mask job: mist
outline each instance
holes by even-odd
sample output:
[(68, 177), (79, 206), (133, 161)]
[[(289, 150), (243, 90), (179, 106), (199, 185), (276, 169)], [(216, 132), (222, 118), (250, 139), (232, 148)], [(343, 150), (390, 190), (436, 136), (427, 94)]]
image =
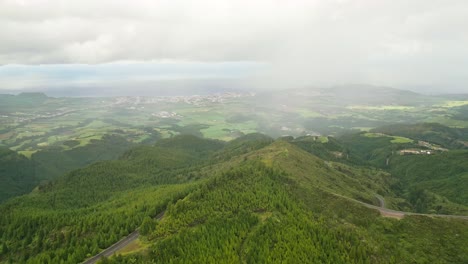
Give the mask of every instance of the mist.
[(282, 1), (206, 1), (140, 1), (130, 5), (125, 1), (4, 1), (0, 3), (0, 12), (2, 44), (0, 48), (0, 92), (42, 91), (62, 95), (128, 95), (155, 94), (182, 86), (197, 93), (205, 83), (210, 89), (241, 89), (265, 91), (310, 87), (330, 87), (349, 84), (367, 84), (405, 89), (428, 94), (468, 92), (468, 34), (465, 28), (468, 23), (468, 3), (464, 1), (375, 1), (368, 0), (354, 1), (296, 1), (289, 3)]

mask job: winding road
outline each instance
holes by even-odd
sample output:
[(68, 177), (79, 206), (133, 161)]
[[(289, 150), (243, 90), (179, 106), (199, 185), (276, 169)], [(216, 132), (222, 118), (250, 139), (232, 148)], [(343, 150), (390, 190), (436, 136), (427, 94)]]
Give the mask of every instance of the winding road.
[(386, 208), (385, 207), (385, 201), (383, 197), (379, 195), (375, 195), (375, 196), (379, 201), (380, 206), (377, 206), (366, 203), (344, 196), (334, 193), (332, 193), (333, 195), (341, 197), (346, 199), (363, 205), (369, 208), (378, 210), (381, 214), (382, 216), (395, 218), (400, 219), (406, 216), (414, 215), (417, 216), (435, 217), (442, 218), (461, 219), (468, 220), (468, 216), (462, 215), (453, 215), (433, 214), (429, 214), (417, 213), (401, 211), (394, 210)]
[[(361, 204), (366, 207), (378, 210), (382, 216), (395, 218), (400, 219), (406, 216), (415, 215), (419, 216), (434, 217), (447, 218), (468, 220), (468, 216), (458, 215), (427, 214), (399, 211), (385, 208), (385, 199), (381, 196), (376, 194), (375, 196), (379, 201), (379, 206), (368, 204), (355, 199), (334, 193), (330, 193), (339, 197)], [(138, 229), (137, 229), (125, 237), (108, 248), (104, 250), (98, 254), (86, 260), (81, 264), (93, 264), (100, 260), (103, 257), (109, 257), (135, 240), (139, 237), (139, 233)], [(153, 218), (159, 220), (164, 216), (165, 211), (163, 211)]]
[[(101, 252), (83, 262), (82, 264), (93, 264), (97, 262), (102, 258), (105, 257), (109, 257), (116, 253), (118, 251), (137, 239), (139, 237), (139, 233), (138, 229), (137, 229), (122, 239)], [(164, 215), (165, 210), (154, 217), (154, 219), (161, 220)]]

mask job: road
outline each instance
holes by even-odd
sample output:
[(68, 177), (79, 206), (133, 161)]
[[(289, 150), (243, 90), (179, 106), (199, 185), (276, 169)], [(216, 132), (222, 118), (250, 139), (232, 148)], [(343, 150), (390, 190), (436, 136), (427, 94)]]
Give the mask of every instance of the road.
[[(93, 264), (97, 262), (102, 258), (105, 257), (109, 257), (116, 253), (118, 251), (137, 239), (139, 237), (139, 233), (138, 229), (137, 229), (119, 241), (109, 247), (98, 254), (88, 259), (81, 264)], [(160, 220), (164, 215), (164, 211), (156, 215), (155, 219)]]
[[(451, 218), (468, 220), (468, 216), (456, 215), (427, 214), (416, 213), (400, 211), (385, 208), (385, 201), (383, 197), (379, 195), (374, 195), (379, 201), (380, 206), (377, 206), (369, 204), (341, 195), (334, 193), (330, 193), (332, 194), (363, 205), (369, 208), (375, 209), (379, 211), (383, 216), (401, 219), (405, 216), (410, 215), (415, 215), (431, 217)], [(108, 257), (113, 255), (119, 250), (123, 248), (135, 240), (139, 237), (139, 233), (137, 229), (124, 238), (114, 244), (93, 257), (89, 259), (81, 264), (93, 264), (100, 260), (103, 257)], [(154, 218), (160, 220), (164, 215), (164, 210)]]
[(415, 215), (418, 216), (436, 217), (440, 218), (444, 218), (461, 219), (468, 220), (468, 216), (460, 215), (454, 215), (432, 214), (427, 214), (408, 212), (394, 210), (386, 208), (385, 207), (385, 201), (383, 197), (379, 195), (375, 195), (375, 196), (379, 201), (380, 206), (377, 206), (365, 203), (351, 198), (334, 193), (332, 193), (333, 195), (341, 197), (361, 204), (369, 208), (375, 209), (379, 211), (383, 216), (401, 219), (405, 216)]
[(381, 208), (385, 208), (385, 199), (381, 196), (376, 194), (375, 196), (379, 201), (380, 206)]

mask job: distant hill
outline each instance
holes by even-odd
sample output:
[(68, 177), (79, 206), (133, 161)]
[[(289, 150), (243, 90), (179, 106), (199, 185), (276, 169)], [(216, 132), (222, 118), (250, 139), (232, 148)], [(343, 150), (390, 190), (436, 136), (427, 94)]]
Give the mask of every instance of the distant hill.
[(111, 160), (116, 159), (134, 145), (120, 136), (114, 135), (106, 135), (100, 140), (92, 140), (90, 144), (85, 145), (66, 150), (55, 147), (50, 147), (35, 153), (29, 159), (10, 150), (4, 147), (0, 147), (0, 182), (0, 202), (12, 197), (25, 194), (31, 192), (39, 183), (54, 180), (68, 172), (76, 169), (81, 168), (101, 160)]
[(134, 146), (134, 145), (121, 136), (117, 135), (105, 135), (101, 140), (93, 140), (88, 144), (84, 146), (79, 146), (66, 150), (56, 147), (50, 147), (35, 153), (31, 157), (32, 162), (35, 164), (35, 175), (38, 181), (45, 180), (51, 180), (55, 179), (69, 171), (84, 167), (95, 162), (102, 160), (112, 160), (118, 158), (127, 150)]
[(423, 123), (419, 124), (397, 124), (380, 127), (370, 131), (377, 132), (386, 134), (391, 135), (402, 136), (418, 140), (428, 141), (449, 148), (464, 148), (468, 147), (461, 141), (468, 140), (468, 129), (464, 128), (453, 128), (449, 127), (436, 123)]
[[(396, 125), (377, 128), (368, 133), (349, 134), (339, 138), (340, 143), (347, 149), (352, 160), (358, 164), (366, 164), (381, 168), (389, 172), (397, 181), (391, 186), (394, 192), (407, 200), (408, 204), (400, 203), (400, 208), (422, 212), (436, 212), (441, 213), (468, 212), (468, 201), (464, 194), (468, 187), (465, 173), (468, 169), (466, 161), (468, 160), (466, 146), (461, 139), (465, 139), (467, 132), (463, 129), (451, 128), (435, 123), (426, 123), (422, 124)], [(429, 150), (431, 154), (407, 155), (401, 155), (400, 150)]]
[(40, 92), (22, 92), (17, 95), (18, 98), (31, 99), (35, 99), (37, 100), (42, 99), (42, 100), (50, 98), (44, 93)]
[(439, 101), (440, 99), (430, 96), (419, 94), (411, 91), (395, 89), (395, 88), (366, 85), (344, 85), (340, 86), (336, 86), (328, 89), (321, 89), (322, 95), (337, 104), (360, 105), (403, 105), (410, 106), (433, 103)]

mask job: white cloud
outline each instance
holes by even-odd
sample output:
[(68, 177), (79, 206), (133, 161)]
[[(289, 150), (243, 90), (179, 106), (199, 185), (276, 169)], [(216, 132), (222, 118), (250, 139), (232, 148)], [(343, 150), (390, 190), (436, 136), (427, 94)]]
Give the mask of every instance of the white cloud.
[(0, 64), (39, 64), (88, 63), (95, 64), (126, 60), (144, 61), (165, 60), (214, 62), (235, 61), (260, 61), (271, 65), (270, 70), (259, 76), (263, 85), (290, 86), (312, 84), (330, 84), (352, 82), (372, 82), (376, 84), (401, 86), (432, 85), (464, 87), (468, 80), (468, 31), (468, 2), (464, 0), (345, 0), (320, 0), (300, 1), (261, 0), (253, 1), (203, 0), (193, 1), (185, 0), (131, 1), (117, 0), (101, 1), (83, 0), (79, 1), (41, 0), (0, 0)]

